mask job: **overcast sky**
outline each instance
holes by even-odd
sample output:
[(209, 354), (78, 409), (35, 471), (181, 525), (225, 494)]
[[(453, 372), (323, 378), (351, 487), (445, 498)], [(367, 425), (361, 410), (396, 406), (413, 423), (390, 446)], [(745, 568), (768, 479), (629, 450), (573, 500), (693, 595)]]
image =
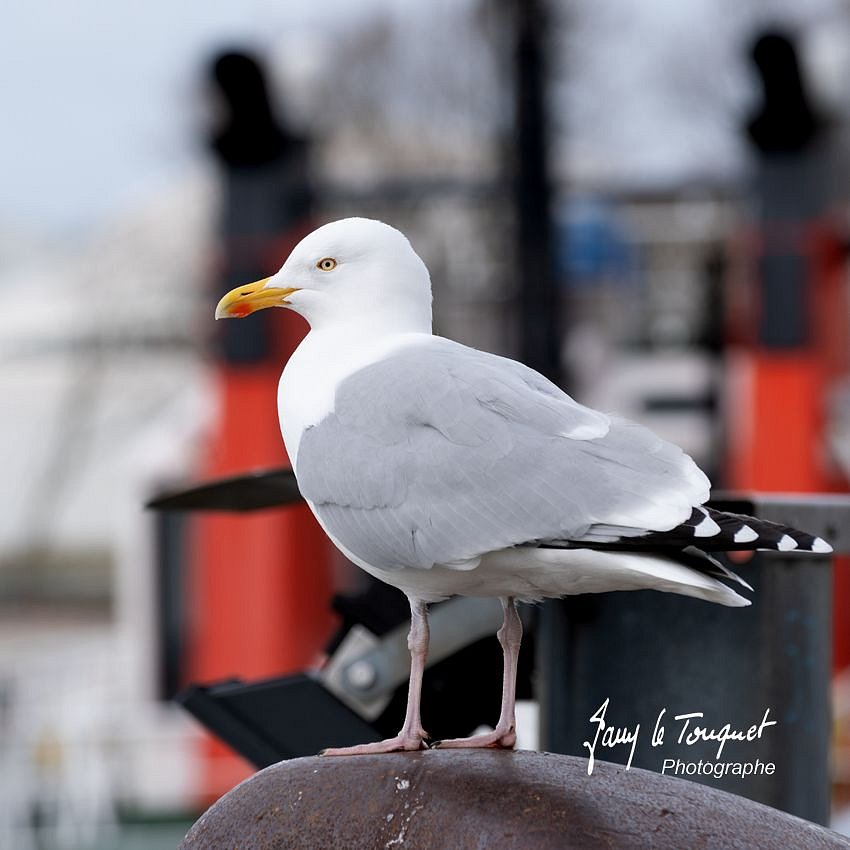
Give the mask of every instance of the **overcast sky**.
[(186, 158), (191, 146), (191, 128), (201, 123), (201, 113), (185, 107), (196, 102), (203, 63), (211, 50), (222, 45), (248, 43), (270, 46), (290, 29), (323, 20), (336, 21), (364, 13), (370, 7), (392, 5), (394, 0), (315, 0), (305, 4), (275, 0), (153, 0), (106, 3), (101, 0), (29, 0), (5, 5), (0, 26), (0, 187), (0, 221), (17, 220), (27, 225), (83, 223), (100, 216), (168, 174)]
[[(309, 42), (362, 18), (371, 9), (386, 7), (407, 8), (413, 0), (244, 0), (148, 0), (138, 3), (95, 0), (30, 0), (5, 6), (0, 29), (0, 187), (0, 227), (58, 230), (85, 228), (172, 178), (192, 157), (204, 119), (201, 79), (203, 63), (215, 47), (246, 43), (272, 49)], [(593, 38), (605, 38), (605, 44), (590, 44), (589, 57), (596, 57), (598, 84), (619, 106), (610, 112), (612, 149), (594, 139), (590, 147), (613, 160), (619, 155), (615, 144), (629, 130), (636, 138), (631, 150), (654, 151), (658, 167), (681, 160), (677, 139), (690, 146), (704, 136), (706, 157), (722, 143), (722, 131), (715, 140), (689, 119), (674, 127), (664, 115), (682, 115), (682, 106), (664, 98), (656, 100), (657, 116), (649, 109), (647, 123), (622, 122), (627, 107), (635, 102), (635, 73), (608, 76), (612, 70), (647, 68), (648, 80), (642, 91), (661, 89), (675, 68), (652, 68), (648, 58), (670, 46), (672, 37), (685, 45), (680, 51), (687, 59), (689, 37), (697, 46), (730, 30), (729, 21), (741, 12), (711, 0), (683, 4), (677, 0), (645, 0), (631, 8), (625, 25), (619, 0), (601, 1), (592, 7), (601, 17)], [(797, 5), (799, 17), (838, 6), (838, 0), (812, 0)], [(721, 87), (728, 84), (727, 68), (707, 66), (706, 73), (717, 75)], [(752, 8), (796, 6), (779, 0), (765, 0)], [(653, 131), (666, 122), (664, 137), (652, 138)], [(437, 7), (449, 0), (433, 0)]]

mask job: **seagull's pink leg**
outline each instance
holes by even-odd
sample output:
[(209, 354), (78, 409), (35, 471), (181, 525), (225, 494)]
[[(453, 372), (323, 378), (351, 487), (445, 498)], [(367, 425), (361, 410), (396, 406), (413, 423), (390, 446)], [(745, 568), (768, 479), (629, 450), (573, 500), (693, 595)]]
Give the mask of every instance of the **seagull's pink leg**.
[(433, 746), (437, 748), (479, 748), (483, 747), (512, 749), (516, 743), (515, 720), (515, 696), (518, 655), (522, 636), (522, 624), (517, 612), (515, 600), (511, 597), (501, 597), (501, 601), (504, 613), (503, 625), (496, 634), (503, 649), (504, 665), (502, 699), (500, 715), (495, 731), (470, 737), (444, 740), (436, 742)]
[(408, 637), (408, 645), (411, 655), (411, 668), (409, 680), (408, 698), (404, 724), (398, 735), (391, 739), (349, 747), (324, 749), (320, 755), (329, 756), (369, 754), (417, 750), (425, 748), (424, 739), (428, 737), (421, 725), (421, 689), (429, 642), (429, 628), (426, 602), (409, 597), (411, 612), (411, 627)]

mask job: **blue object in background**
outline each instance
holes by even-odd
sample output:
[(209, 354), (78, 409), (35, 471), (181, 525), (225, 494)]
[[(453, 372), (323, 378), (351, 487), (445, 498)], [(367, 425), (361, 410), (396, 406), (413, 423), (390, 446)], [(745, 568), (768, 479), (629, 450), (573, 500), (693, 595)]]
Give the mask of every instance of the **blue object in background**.
[(579, 195), (560, 205), (555, 216), (556, 250), (557, 271), (562, 283), (571, 289), (590, 289), (603, 278), (608, 284), (620, 282), (625, 288), (634, 281), (636, 266), (635, 252), (619, 219), (615, 204), (605, 198)]

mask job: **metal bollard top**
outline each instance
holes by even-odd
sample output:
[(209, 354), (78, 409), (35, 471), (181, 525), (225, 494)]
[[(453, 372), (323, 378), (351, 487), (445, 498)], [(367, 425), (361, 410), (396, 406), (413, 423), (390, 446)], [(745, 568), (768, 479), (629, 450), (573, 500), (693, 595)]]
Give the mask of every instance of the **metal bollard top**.
[(739, 848), (772, 847), (804, 847), (816, 850), (850, 847), (850, 840), (824, 828), (744, 798), (683, 780), (597, 761), (590, 777), (585, 759), (545, 753), (480, 750), (433, 750), (425, 752), (334, 758), (311, 757), (282, 762), (261, 771), (222, 797), (192, 827), (178, 850), (268, 850), (329, 847), (425, 850), (477, 848), (521, 850), (587, 848), (645, 848), (680, 850), (684, 847)]

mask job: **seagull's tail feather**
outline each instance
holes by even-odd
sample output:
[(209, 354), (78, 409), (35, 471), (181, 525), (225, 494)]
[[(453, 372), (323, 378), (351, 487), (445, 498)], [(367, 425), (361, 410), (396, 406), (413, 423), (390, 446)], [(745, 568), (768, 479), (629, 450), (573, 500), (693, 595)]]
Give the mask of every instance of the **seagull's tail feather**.
[(752, 592), (752, 588), (748, 583), (709, 554), (694, 547), (687, 548), (669, 556), (646, 557), (643, 567), (648, 576), (666, 582), (676, 582), (670, 586), (652, 585), (655, 589), (664, 590), (698, 598), (732, 607), (742, 607), (751, 605), (751, 601), (742, 596), (721, 579), (734, 582)]
[[(735, 582), (749, 589), (749, 585), (709, 555), (694, 548), (677, 553), (663, 554), (629, 551), (611, 551), (597, 548), (529, 547), (520, 547), (524, 554), (524, 567), (517, 575), (526, 576), (533, 590), (521, 597), (529, 599), (610, 591), (651, 589), (684, 595), (732, 607), (748, 606), (752, 603), (719, 579)], [(508, 549), (489, 556), (504, 560), (509, 567), (515, 562), (517, 549)]]
[[(528, 592), (513, 591), (517, 597), (527, 600), (541, 599), (554, 596), (571, 596), (583, 593), (606, 593), (613, 590), (659, 590), (735, 607), (742, 607), (751, 603), (725, 582), (733, 582), (749, 589), (749, 585), (709, 555), (694, 548), (676, 553), (610, 551), (596, 548), (573, 548), (527, 545), (494, 552), (484, 557), (488, 573), (497, 587), (500, 572), (506, 569), (514, 583), (523, 577), (528, 583)], [(518, 553), (521, 557), (522, 569), (516, 569)]]

